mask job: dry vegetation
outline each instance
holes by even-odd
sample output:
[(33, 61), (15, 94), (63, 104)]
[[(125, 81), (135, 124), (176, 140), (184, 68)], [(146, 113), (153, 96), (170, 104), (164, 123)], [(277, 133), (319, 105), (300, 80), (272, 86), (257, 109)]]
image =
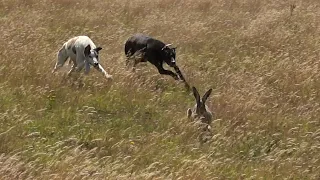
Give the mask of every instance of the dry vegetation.
[[(208, 0), (156, 0), (108, 1), (90, 0), (86, 1), (68, 0), (1, 0), (0, 5), (1, 36), (0, 98), (0, 179), (193, 179), (320, 179), (320, 75), (319, 71), (320, 27), (320, 2), (316, 0), (269, 1), (247, 0), (214, 1)], [(185, 90), (183, 84), (175, 82), (172, 78), (159, 75), (153, 65), (140, 66), (135, 73), (125, 70), (123, 48), (126, 38), (137, 32), (142, 32), (178, 46), (178, 63), (190, 84), (197, 86), (201, 93), (210, 88), (214, 88), (208, 104), (214, 111), (213, 136), (208, 143), (199, 144), (197, 130), (186, 120), (186, 110), (195, 103), (193, 96)], [(108, 83), (97, 71), (91, 71), (89, 76), (65, 78), (66, 69), (56, 74), (50, 74), (56, 60), (56, 52), (67, 39), (77, 35), (88, 35), (98, 45), (104, 48), (101, 52), (102, 65), (114, 76), (114, 82)], [(293, 4), (297, 6), (291, 14), (289, 6)]]

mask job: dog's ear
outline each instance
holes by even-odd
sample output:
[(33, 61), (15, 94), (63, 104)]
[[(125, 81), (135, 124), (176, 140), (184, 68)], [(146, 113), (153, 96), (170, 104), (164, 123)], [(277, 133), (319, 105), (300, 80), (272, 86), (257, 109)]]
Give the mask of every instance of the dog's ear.
[(98, 47), (94, 49), (97, 53), (98, 52), (103, 49), (100, 47)]
[(176, 52), (177, 47), (172, 47), (174, 48), (170, 48), (175, 52)]
[(163, 47), (161, 50), (165, 50), (169, 49), (172, 44), (167, 44), (164, 46)]
[(86, 56), (88, 56), (90, 53), (91, 48), (90, 45), (88, 45), (85, 47), (84, 54)]

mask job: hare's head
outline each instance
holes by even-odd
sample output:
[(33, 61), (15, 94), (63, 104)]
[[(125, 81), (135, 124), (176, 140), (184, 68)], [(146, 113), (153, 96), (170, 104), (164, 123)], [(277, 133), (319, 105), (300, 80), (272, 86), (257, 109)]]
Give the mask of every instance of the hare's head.
[(206, 92), (202, 98), (201, 100), (200, 97), (199, 93), (195, 87), (192, 87), (193, 93), (196, 100), (196, 113), (199, 114), (204, 114), (206, 111), (206, 107), (205, 103), (207, 99), (210, 95), (212, 91), (212, 89), (210, 89)]
[(202, 122), (208, 124), (210, 124), (212, 120), (212, 114), (206, 105), (206, 101), (210, 95), (212, 91), (212, 89), (210, 89), (206, 92), (202, 98), (201, 99), (199, 93), (195, 87), (192, 87), (194, 98), (195, 96), (196, 101), (196, 105), (191, 109), (189, 107), (188, 111), (187, 116), (188, 114), (188, 118), (194, 119), (198, 119)]

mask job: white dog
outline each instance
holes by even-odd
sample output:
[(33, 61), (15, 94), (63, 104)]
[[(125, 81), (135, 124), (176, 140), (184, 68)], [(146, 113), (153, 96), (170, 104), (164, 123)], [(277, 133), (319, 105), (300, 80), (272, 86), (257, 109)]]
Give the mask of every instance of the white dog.
[(88, 74), (90, 70), (90, 65), (92, 66), (99, 71), (103, 73), (106, 78), (111, 79), (113, 75), (109, 75), (99, 63), (99, 51), (103, 48), (99, 47), (96, 47), (96, 46), (90, 38), (86, 36), (78, 36), (68, 40), (67, 42), (63, 44), (62, 48), (59, 50), (58, 54), (58, 58), (55, 67), (52, 72), (52, 73), (56, 72), (58, 68), (62, 67), (68, 58), (73, 62), (72, 68), (71, 69), (68, 73), (68, 75), (74, 71), (80, 72), (85, 66), (85, 74)]

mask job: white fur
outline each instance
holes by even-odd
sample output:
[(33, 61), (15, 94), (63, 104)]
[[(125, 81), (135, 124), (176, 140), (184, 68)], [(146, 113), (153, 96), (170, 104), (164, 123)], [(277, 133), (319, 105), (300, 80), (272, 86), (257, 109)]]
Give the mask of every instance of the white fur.
[[(95, 51), (96, 46), (90, 38), (86, 36), (78, 36), (68, 40), (68, 41), (64, 43), (62, 47), (58, 52), (57, 57), (57, 61), (55, 67), (52, 72), (56, 72), (58, 68), (62, 67), (68, 58), (73, 62), (72, 68), (71, 69), (68, 73), (68, 75), (74, 71), (80, 72), (84, 67), (85, 69), (85, 74), (88, 74), (90, 70), (90, 66), (92, 66), (99, 71), (103, 73), (106, 78), (112, 78), (112, 76), (107, 73), (104, 69), (99, 62), (99, 60), (98, 51)], [(85, 55), (85, 50), (88, 45), (90, 46), (90, 53), (87, 55)]]

